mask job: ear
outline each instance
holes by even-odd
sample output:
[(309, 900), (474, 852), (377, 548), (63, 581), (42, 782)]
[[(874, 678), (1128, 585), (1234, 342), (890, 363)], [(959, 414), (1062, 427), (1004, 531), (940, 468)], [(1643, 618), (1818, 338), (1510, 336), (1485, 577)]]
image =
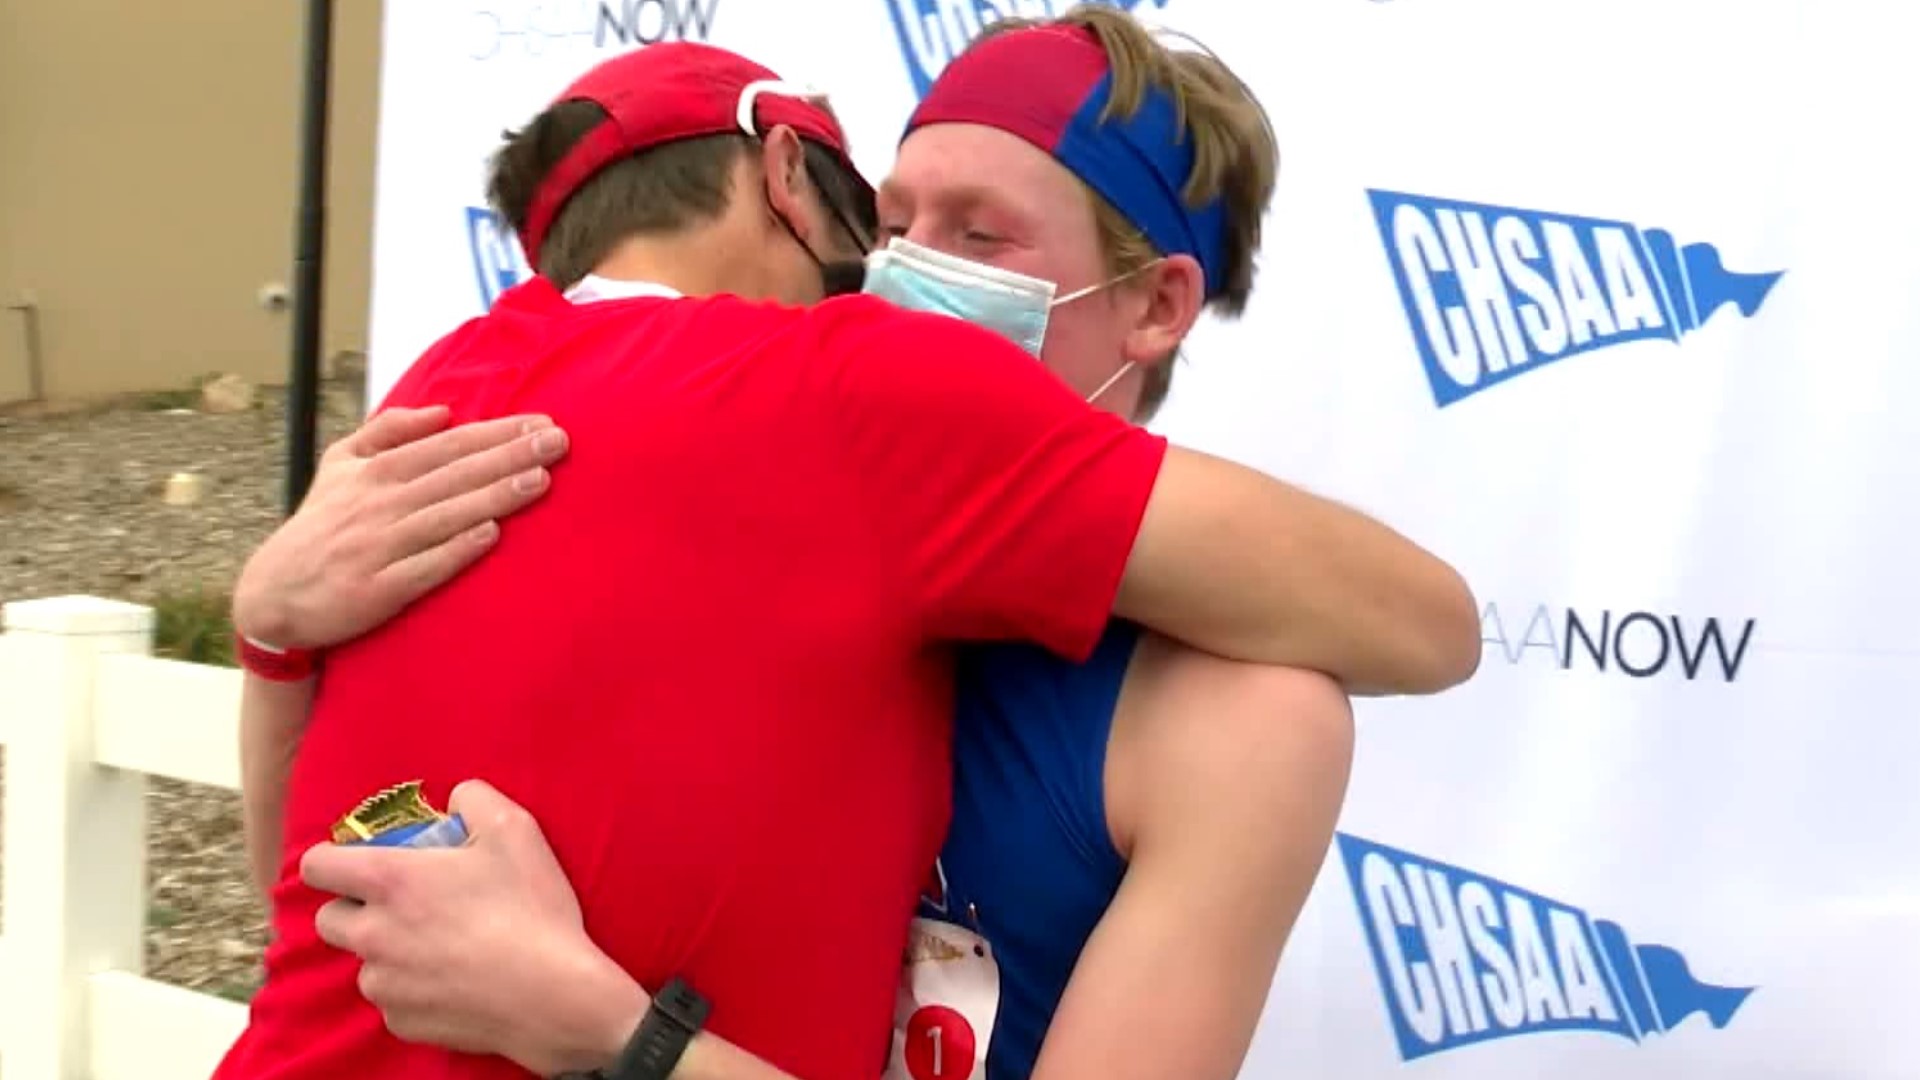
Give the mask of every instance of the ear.
[(1124, 358), (1143, 369), (1169, 361), (1196, 322), (1205, 300), (1205, 274), (1196, 259), (1186, 255), (1166, 256), (1142, 271), (1129, 290), (1145, 300), (1122, 345)]
[(766, 198), (775, 211), (787, 220), (804, 241), (811, 243), (816, 226), (807, 193), (808, 187), (802, 142), (790, 126), (777, 124), (761, 138), (761, 162)]

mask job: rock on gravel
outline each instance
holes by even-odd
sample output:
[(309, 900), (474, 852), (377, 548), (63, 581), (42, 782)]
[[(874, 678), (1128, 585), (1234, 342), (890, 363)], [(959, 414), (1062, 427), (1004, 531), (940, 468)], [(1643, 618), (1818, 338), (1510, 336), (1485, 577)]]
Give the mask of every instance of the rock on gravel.
[[(228, 588), (245, 557), (279, 520), (283, 498), (285, 446), (284, 396), (262, 389), (253, 408), (221, 415), (141, 409), (138, 401), (111, 408), (0, 415), (0, 602), (78, 592), (147, 603), (163, 593)], [(247, 878), (236, 795), (193, 785), (153, 780), (148, 795), (149, 896), (146, 958), (150, 977), (241, 1000), (257, 985), (264, 915)], [(168, 477), (180, 471), (203, 475), (205, 496), (192, 506), (165, 506), (160, 495)], [(351, 429), (342, 395), (330, 393), (322, 443)], [(4, 790), (4, 758), (0, 756), (0, 791)]]

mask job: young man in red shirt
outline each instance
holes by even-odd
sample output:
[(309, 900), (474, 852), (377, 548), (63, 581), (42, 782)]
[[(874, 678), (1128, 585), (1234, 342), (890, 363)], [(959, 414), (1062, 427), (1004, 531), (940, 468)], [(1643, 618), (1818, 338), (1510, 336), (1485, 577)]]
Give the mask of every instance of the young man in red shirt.
[[(1346, 538), (1327, 550), (1357, 552), (1400, 541), (1379, 525), (1221, 460), (1184, 452), (1084, 403), (1025, 353), (987, 331), (863, 298), (823, 299), (832, 267), (859, 255), (872, 210), (831, 117), (734, 55), (691, 44), (653, 47), (598, 67), (500, 155), (494, 184), (544, 274), (429, 351), (388, 403), (449, 402), (458, 421), (539, 410), (567, 428), (566, 479), (474, 570), (377, 631), (333, 652), (288, 785), (268, 981), (221, 1077), (518, 1075), (513, 1065), (398, 1042), (361, 998), (353, 957), (322, 945), (312, 923), (322, 898), (299, 883), (293, 860), (364, 794), (417, 775), (437, 802), (458, 779), (484, 775), (539, 820), (579, 898), (581, 929), (646, 988), (683, 976), (713, 1004), (710, 1029), (791, 1073), (814, 1080), (867, 1076), (886, 1031), (905, 926), (946, 824), (951, 668), (945, 642), (1018, 637), (1084, 658), (1113, 611), (1220, 654), (1258, 661), (1288, 659), (1304, 631), (1282, 615), (1302, 574), (1378, 573), (1367, 559), (1302, 567), (1289, 532)], [(591, 129), (575, 143), (555, 130), (572, 122)]]

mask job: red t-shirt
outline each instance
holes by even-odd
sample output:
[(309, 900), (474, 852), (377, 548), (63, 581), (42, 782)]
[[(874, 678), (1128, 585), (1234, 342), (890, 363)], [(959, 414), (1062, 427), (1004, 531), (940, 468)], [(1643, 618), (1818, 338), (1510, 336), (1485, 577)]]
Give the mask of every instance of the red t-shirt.
[(268, 977), (220, 1080), (524, 1076), (509, 1064), (400, 1043), (356, 991), (357, 960), (318, 941), (312, 919), (323, 898), (298, 882), (298, 856), (363, 796), (418, 777), (438, 806), (460, 780), (483, 777), (534, 814), (579, 896), (590, 936), (649, 990), (680, 974), (713, 1002), (710, 1029), (806, 1080), (873, 1080), (882, 1069), (907, 922), (947, 826), (952, 679), (946, 641), (1017, 636), (1083, 658), (1102, 630), (1166, 448), (1164, 441), (1087, 406), (1029, 356), (987, 330), (853, 296), (803, 310), (730, 298), (624, 300), (576, 306), (536, 279), (429, 350), (388, 398), (390, 405), (450, 403), (458, 421), (541, 411), (565, 427), (573, 445), (545, 499), (507, 524), (495, 551), (382, 629), (333, 653), (289, 784), (285, 864), (275, 893)]

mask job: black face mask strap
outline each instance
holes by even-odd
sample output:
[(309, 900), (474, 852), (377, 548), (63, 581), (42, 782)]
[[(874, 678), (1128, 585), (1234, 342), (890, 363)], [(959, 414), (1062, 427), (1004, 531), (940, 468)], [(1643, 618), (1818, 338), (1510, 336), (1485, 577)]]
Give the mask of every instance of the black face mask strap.
[(829, 297), (858, 294), (863, 291), (866, 268), (864, 261), (840, 260), (821, 264), (823, 295)]
[(838, 201), (828, 196), (828, 189), (811, 158), (803, 158), (803, 167), (824, 205), (837, 223), (853, 241), (863, 257), (871, 253), (872, 247), (867, 234), (855, 226), (853, 220)]
[(787, 232), (814, 263), (821, 273), (824, 295), (828, 297), (858, 293), (864, 286), (865, 265), (863, 260), (823, 260), (801, 236), (790, 220), (769, 203), (769, 209)]
[[(824, 261), (801, 236), (790, 220), (773, 207), (769, 200), (769, 209), (799, 246), (817, 266), (822, 276), (824, 296), (829, 297), (859, 293), (864, 287), (865, 264), (864, 259)], [(830, 211), (843, 227), (847, 227), (847, 221), (843, 214), (823, 197), (823, 201), (828, 203)], [(860, 235), (848, 226), (848, 231), (864, 254), (867, 249), (860, 241)]]

